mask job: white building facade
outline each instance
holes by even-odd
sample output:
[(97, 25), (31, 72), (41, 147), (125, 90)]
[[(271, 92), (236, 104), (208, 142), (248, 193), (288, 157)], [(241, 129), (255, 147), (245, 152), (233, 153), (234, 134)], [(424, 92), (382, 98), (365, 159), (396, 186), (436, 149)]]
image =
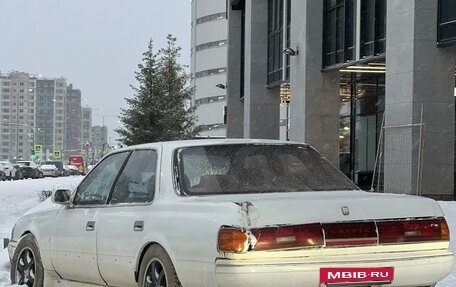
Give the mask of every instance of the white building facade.
[(200, 134), (203, 137), (225, 137), (226, 129), (225, 111), (226, 101), (227, 35), (226, 0), (192, 0), (192, 7), (191, 69), (192, 80), (191, 84), (195, 89), (193, 104), (197, 106), (196, 114), (198, 118), (196, 125), (201, 126), (202, 130)]

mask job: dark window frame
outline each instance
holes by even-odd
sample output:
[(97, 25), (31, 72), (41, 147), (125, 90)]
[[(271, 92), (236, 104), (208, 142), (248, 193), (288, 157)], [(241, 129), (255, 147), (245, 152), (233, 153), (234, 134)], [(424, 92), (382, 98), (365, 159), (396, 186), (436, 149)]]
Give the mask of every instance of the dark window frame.
[(383, 55), (385, 53), (386, 45), (386, 0), (365, 0), (361, 1), (360, 42), (360, 58)]
[(268, 46), (267, 77), (267, 82), (269, 86), (282, 83), (283, 77), (283, 61), (282, 52), (284, 48), (283, 37), (283, 33), (285, 32), (283, 23), (284, 11), (284, 0), (268, 0)]
[(355, 0), (324, 0), (323, 7), (323, 45), (322, 64), (324, 68), (344, 63), (355, 60), (356, 34), (355, 22), (356, 16), (356, 9)]
[[(442, 15), (443, 11), (448, 10), (449, 8), (445, 6), (447, 5), (445, 1), (449, 1), (447, 0), (439, 0), (438, 2), (437, 29), (437, 44), (439, 47), (443, 47), (447, 46), (454, 45), (456, 44), (456, 16), (455, 14), (454, 19), (448, 20), (450, 21), (443, 22)], [(446, 37), (442, 36), (442, 30), (448, 26), (452, 26), (454, 27), (452, 33), (454, 30), (453, 37)]]

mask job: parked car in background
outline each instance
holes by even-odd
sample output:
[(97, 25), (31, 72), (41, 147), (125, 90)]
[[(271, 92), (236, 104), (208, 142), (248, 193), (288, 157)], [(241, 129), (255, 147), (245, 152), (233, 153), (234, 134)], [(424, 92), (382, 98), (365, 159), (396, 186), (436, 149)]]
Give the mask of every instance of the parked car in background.
[(81, 175), (81, 174), (79, 170), (76, 166), (70, 165), (64, 165), (65, 169), (69, 176), (70, 175)]
[(42, 178), (45, 176), (44, 175), (39, 166), (33, 161), (18, 161), (15, 163), (21, 165), (21, 170), (23, 171), (24, 177), (25, 178)]
[(42, 165), (41, 166), (41, 171), (42, 171), (44, 176), (47, 177), (57, 177), (61, 174), (60, 173), (57, 167), (53, 164), (44, 164)]
[(16, 171), (13, 166), (9, 161), (0, 161), (0, 168), (6, 175), (7, 180), (9, 180), (14, 179), (16, 175)]
[(6, 174), (2, 171), (4, 170), (0, 170), (0, 181), (6, 181)]
[(55, 204), (44, 203), (20, 218), (14, 226), (11, 238), (5, 240), (11, 261), (11, 283), (16, 284), (33, 281), (36, 286), (41, 286), (44, 279), (50, 287), (59, 284), (71, 286), (76, 282), (104, 286), (191, 286), (246, 287), (299, 286), (311, 287), (328, 286), (433, 286), (452, 270), (454, 258), (449, 246), (450, 234), (442, 210), (436, 201), (426, 198), (395, 194), (371, 193), (361, 190), (310, 146), (304, 144), (269, 140), (240, 140), (201, 140), (155, 143), (128, 147), (114, 151), (101, 160), (85, 177), (74, 192), (63, 189), (54, 191), (51, 198)]
[(55, 165), (58, 171), (58, 176), (66, 176), (63, 162), (61, 161), (53, 160), (55, 161), (46, 161), (45, 164), (48, 165)]

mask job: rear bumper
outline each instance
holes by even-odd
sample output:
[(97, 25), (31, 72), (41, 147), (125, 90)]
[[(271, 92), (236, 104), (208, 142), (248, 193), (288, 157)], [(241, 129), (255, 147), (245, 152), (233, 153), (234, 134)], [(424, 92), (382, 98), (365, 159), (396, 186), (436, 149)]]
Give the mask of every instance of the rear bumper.
[(273, 286), (302, 287), (320, 287), (320, 272), (320, 267), (394, 267), (394, 279), (392, 283), (384, 286), (395, 287), (432, 286), (451, 272), (454, 262), (453, 254), (448, 250), (436, 250), (438, 251), (413, 252), (389, 254), (379, 254), (347, 256), (330, 258), (289, 258), (244, 260), (216, 259), (216, 278), (218, 287), (236, 286), (241, 287), (264, 287)]

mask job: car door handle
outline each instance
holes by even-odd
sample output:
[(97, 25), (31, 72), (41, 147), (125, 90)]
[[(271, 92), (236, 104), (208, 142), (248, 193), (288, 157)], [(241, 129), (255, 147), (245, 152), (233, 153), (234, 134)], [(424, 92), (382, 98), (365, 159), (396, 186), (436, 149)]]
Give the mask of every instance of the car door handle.
[(95, 229), (95, 221), (88, 221), (86, 225), (86, 231), (94, 231)]
[(135, 221), (134, 224), (134, 231), (143, 231), (144, 227), (144, 221)]

